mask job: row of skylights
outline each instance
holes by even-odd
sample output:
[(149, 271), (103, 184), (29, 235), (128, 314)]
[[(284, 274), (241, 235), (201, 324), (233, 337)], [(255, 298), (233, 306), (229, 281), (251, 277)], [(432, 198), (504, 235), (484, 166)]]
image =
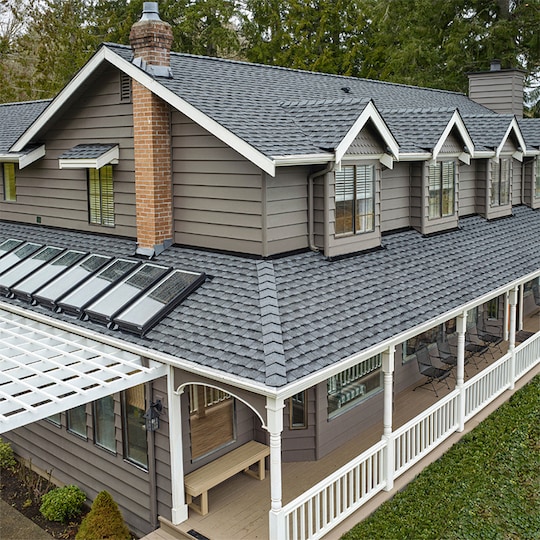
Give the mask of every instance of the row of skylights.
[(121, 329), (143, 336), (205, 280), (205, 274), (183, 271), (149, 262), (109, 257), (77, 250), (69, 250), (10, 238), (0, 244), (0, 292), (6, 296), (45, 306), (57, 312), (61, 311), (84, 320), (92, 320), (106, 325), (110, 328)]

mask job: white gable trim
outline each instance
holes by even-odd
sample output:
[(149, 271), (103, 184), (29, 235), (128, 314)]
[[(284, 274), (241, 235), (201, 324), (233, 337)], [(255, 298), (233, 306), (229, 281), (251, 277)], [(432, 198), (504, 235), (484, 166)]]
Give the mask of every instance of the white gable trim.
[[(474, 154), (474, 144), (471, 138), (460, 114), (458, 110), (456, 109), (435, 146), (432, 153), (432, 158), (436, 160), (441, 151), (443, 146), (450, 134), (453, 128), (456, 127), (460, 135), (469, 154)], [(465, 160), (460, 158), (460, 160), (464, 161)]]
[(336, 163), (340, 163), (349, 148), (368, 121), (372, 120), (376, 128), (386, 144), (390, 152), (397, 161), (399, 154), (399, 146), (389, 128), (372, 101), (369, 102), (348, 132), (339, 144), (335, 151), (335, 159)]
[(33, 163), (42, 157), (46, 155), (45, 145), (41, 145), (28, 152), (11, 152), (4, 154), (0, 154), (0, 162), (4, 162), (17, 163), (20, 169), (22, 169)]
[(260, 152), (217, 122), (169, 90), (142, 70), (119, 56), (105, 46), (103, 46), (64, 88), (38, 118), (13, 146), (14, 151), (23, 149), (61, 108), (69, 98), (103, 62), (107, 61), (128, 75), (212, 134), (270, 175), (275, 176), (275, 162)]
[(515, 117), (513, 117), (499, 145), (496, 150), (496, 157), (499, 158), (503, 150), (503, 148), (512, 130), (513, 130), (517, 138), (518, 142), (518, 152), (522, 154), (521, 159), (514, 154), (514, 157), (520, 161), (523, 159), (523, 155), (526, 151), (526, 145), (518, 123)]

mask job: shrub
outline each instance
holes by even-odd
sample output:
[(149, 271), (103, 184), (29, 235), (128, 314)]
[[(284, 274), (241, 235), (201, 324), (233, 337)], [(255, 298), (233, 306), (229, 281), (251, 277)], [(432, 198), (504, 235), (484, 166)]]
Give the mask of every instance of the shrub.
[(102, 491), (97, 496), (93, 503), (90, 511), (83, 520), (76, 536), (76, 540), (130, 540), (131, 536), (130, 532), (125, 523), (121, 513), (116, 503), (107, 491)]
[(13, 469), (17, 463), (14, 457), (14, 454), (10, 443), (4, 442), (0, 437), (0, 468)]
[(56, 488), (45, 494), (41, 499), (42, 503), (40, 509), (41, 514), (50, 521), (56, 521), (64, 523), (80, 515), (82, 511), (82, 506), (86, 499), (85, 493), (78, 487), (74, 485), (69, 485), (64, 487)]

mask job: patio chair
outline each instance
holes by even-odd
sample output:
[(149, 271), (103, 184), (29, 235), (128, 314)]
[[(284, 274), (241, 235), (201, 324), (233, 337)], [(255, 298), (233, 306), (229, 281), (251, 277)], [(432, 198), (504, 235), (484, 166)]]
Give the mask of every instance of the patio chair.
[(433, 365), (432, 360), (427, 347), (424, 346), (417, 350), (416, 354), (419, 370), (422, 375), (426, 377), (426, 381), (414, 388), (412, 391), (430, 384), (437, 398), (439, 397), (434, 382), (444, 382), (450, 391), (450, 387), (446, 379), (450, 376), (450, 369), (444, 369)]
[(503, 337), (489, 331), (484, 324), (483, 328), (478, 328), (477, 331), (479, 338), (485, 343), (489, 344), (489, 351), (493, 359), (495, 359), (493, 348), (497, 347), (501, 355), (505, 353), (501, 345), (503, 341)]
[(472, 362), (475, 366), (477, 370), (479, 369), (477, 359), (489, 351), (489, 343), (482, 340), (478, 334), (477, 329), (475, 328), (467, 331), (465, 339), (465, 350), (468, 354), (468, 357)]
[[(440, 361), (442, 363), (448, 366), (450, 370), (457, 366), (457, 345), (453, 345), (449, 342), (441, 339), (434, 344), (432, 355), (435, 355)], [(467, 375), (466, 368), (469, 360), (466, 356), (464, 359), (464, 369), (465, 375)]]

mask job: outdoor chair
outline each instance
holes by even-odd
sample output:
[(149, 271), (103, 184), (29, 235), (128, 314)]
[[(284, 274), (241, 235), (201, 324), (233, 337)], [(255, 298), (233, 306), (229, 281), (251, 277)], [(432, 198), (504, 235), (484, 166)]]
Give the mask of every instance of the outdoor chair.
[[(430, 353), (437, 358), (438, 358), (440, 362), (448, 366), (451, 370), (455, 367), (457, 367), (457, 353), (456, 346), (451, 344), (447, 341), (440, 339), (430, 348)], [(466, 356), (464, 359), (464, 371), (467, 375), (466, 368), (469, 360)]]
[(475, 366), (477, 370), (479, 369), (478, 365), (477, 358), (480, 357), (489, 350), (489, 344), (481, 339), (476, 329), (477, 328), (467, 331), (465, 339), (465, 350), (468, 354), (468, 357), (472, 362)]
[(424, 382), (413, 389), (412, 391), (430, 384), (437, 398), (439, 397), (434, 382), (444, 382), (450, 391), (450, 387), (447, 380), (451, 373), (450, 369), (444, 369), (433, 365), (431, 357), (427, 347), (425, 346), (417, 350), (416, 354), (419, 370), (422, 375), (426, 377), (425, 383)]
[(476, 330), (480, 339), (481, 340), (489, 345), (489, 351), (493, 359), (495, 359), (493, 348), (497, 347), (502, 356), (504, 353), (503, 349), (501, 345), (503, 341), (502, 336), (497, 335), (488, 331), (485, 326)]

